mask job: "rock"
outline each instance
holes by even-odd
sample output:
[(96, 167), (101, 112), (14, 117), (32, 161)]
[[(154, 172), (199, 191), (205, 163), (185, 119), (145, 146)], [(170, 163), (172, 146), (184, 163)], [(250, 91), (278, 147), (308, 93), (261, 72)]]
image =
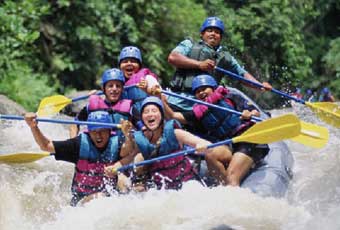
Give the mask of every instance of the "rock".
[(19, 115), (23, 115), (26, 111), (22, 106), (10, 99), (6, 96), (4, 95), (0, 95), (0, 114), (8, 114)]
[[(82, 108), (88, 103), (88, 99), (82, 99), (84, 100), (77, 101), (66, 106), (61, 112), (69, 116), (73, 116), (73, 117), (78, 113), (79, 113)], [(88, 91), (79, 91), (73, 92), (67, 95), (66, 96), (66, 97), (71, 99), (86, 95), (89, 95), (87, 94), (91, 91), (86, 90)]]

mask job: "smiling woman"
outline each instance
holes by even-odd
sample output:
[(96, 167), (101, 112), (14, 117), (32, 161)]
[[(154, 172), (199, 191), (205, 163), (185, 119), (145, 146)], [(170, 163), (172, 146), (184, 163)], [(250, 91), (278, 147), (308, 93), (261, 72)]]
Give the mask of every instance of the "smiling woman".
[[(133, 135), (133, 146), (124, 146), (135, 156), (135, 161), (141, 161), (155, 158), (159, 156), (164, 156), (183, 149), (185, 145), (198, 149), (199, 154), (204, 151), (212, 156), (217, 156), (220, 158), (211, 157), (207, 159), (209, 167), (218, 165), (220, 161), (228, 161), (231, 157), (231, 153), (227, 146), (221, 146), (211, 149), (207, 149), (207, 145), (212, 143), (200, 138), (182, 129), (177, 121), (174, 120), (164, 121), (164, 114), (163, 103), (158, 97), (150, 96), (145, 99), (142, 103), (141, 110), (142, 118), (145, 128), (139, 131), (135, 131)], [(183, 155), (153, 163), (144, 171), (137, 170), (136, 175), (132, 182), (139, 187), (143, 186), (143, 190), (152, 187), (171, 189), (180, 189), (185, 181), (192, 180), (196, 180), (201, 181), (194, 166), (186, 155)], [(129, 136), (124, 133), (126, 137)]]

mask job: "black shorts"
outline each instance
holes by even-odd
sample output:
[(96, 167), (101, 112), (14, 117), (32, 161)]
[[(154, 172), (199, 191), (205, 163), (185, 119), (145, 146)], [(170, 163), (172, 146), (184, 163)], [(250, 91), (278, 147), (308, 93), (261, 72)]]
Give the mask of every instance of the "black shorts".
[(255, 164), (259, 162), (261, 160), (268, 154), (269, 150), (269, 148), (267, 144), (255, 144), (243, 142), (238, 143), (232, 144), (232, 153), (239, 152), (243, 153), (252, 158)]

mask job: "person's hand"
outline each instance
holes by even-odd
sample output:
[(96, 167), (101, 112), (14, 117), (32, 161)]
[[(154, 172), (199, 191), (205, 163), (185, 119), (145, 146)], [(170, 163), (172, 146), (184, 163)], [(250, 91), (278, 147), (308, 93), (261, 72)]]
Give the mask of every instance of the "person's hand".
[(206, 152), (208, 148), (207, 149), (207, 144), (197, 144), (195, 150), (196, 148), (196, 153), (202, 153)]
[(148, 84), (145, 78), (142, 78), (138, 84), (137, 82), (137, 86), (144, 91), (148, 90), (147, 89)]
[(208, 106), (200, 104), (195, 104), (193, 107), (193, 112), (196, 118), (199, 120), (202, 118), (208, 109)]
[(26, 122), (30, 128), (36, 128), (38, 126), (38, 122), (36, 121), (37, 115), (35, 113), (29, 112), (30, 113), (26, 113), (24, 116), (24, 118)]
[(148, 93), (152, 95), (160, 97), (161, 95), (162, 90), (161, 89), (160, 85), (155, 85), (150, 89), (148, 89)]
[(262, 84), (263, 86), (262, 90), (265, 91), (271, 91), (273, 87), (272, 86), (272, 85), (267, 82), (263, 82)]
[(250, 120), (252, 115), (250, 111), (248, 110), (243, 110), (243, 111), (240, 118), (243, 120)]
[(220, 86), (216, 88), (212, 94), (207, 97), (206, 101), (209, 103), (215, 104), (217, 102), (223, 98), (225, 98), (223, 97), (229, 93), (228, 89), (225, 88), (221, 86)]
[(251, 111), (252, 116), (260, 117), (260, 112), (257, 110), (255, 109)]
[(131, 122), (128, 120), (121, 119), (120, 122), (121, 130), (123, 133), (125, 137), (130, 137), (132, 133), (133, 126)]
[(104, 168), (104, 172), (105, 176), (110, 177), (110, 178), (115, 177), (118, 173), (118, 167), (119, 169), (122, 165), (119, 161), (117, 162), (113, 165), (109, 166), (107, 166)]
[(203, 61), (199, 61), (198, 66), (198, 67), (200, 70), (208, 72), (209, 71), (213, 71), (215, 66), (215, 61), (214, 61), (210, 59), (207, 59)]
[(243, 110), (242, 114), (240, 118), (243, 120), (250, 120), (252, 116), (256, 116), (259, 117), (260, 113), (256, 110), (248, 111), (250, 110)]

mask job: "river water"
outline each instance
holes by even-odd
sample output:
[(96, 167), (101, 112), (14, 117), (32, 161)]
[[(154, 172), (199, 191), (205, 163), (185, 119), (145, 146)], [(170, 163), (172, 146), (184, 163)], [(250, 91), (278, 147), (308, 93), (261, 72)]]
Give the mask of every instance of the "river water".
[[(330, 132), (330, 140), (326, 147), (319, 149), (314, 149), (291, 141), (287, 141), (295, 159), (295, 164), (293, 170), (294, 176), (286, 196), (282, 199), (268, 198), (261, 197), (245, 189), (228, 187), (205, 188), (194, 182), (187, 183), (181, 191), (153, 191), (143, 194), (132, 194), (94, 200), (81, 207), (72, 207), (68, 205), (71, 197), (70, 188), (74, 166), (68, 163), (55, 161), (53, 157), (46, 157), (33, 163), (10, 165), (0, 163), (0, 230), (15, 230), (19, 229), (50, 230), (75, 229), (90, 230), (127, 229), (211, 229), (215, 230), (238, 229), (340, 229), (340, 140), (340, 130), (326, 124), (321, 121), (307, 108), (301, 106), (294, 109), (272, 111), (273, 116), (289, 112), (295, 112), (302, 120), (327, 127)], [(29, 129), (23, 121), (0, 121), (0, 153), (41, 152), (35, 143)], [(61, 140), (68, 138), (66, 126), (55, 124), (39, 123), (40, 127), (49, 138)]]

